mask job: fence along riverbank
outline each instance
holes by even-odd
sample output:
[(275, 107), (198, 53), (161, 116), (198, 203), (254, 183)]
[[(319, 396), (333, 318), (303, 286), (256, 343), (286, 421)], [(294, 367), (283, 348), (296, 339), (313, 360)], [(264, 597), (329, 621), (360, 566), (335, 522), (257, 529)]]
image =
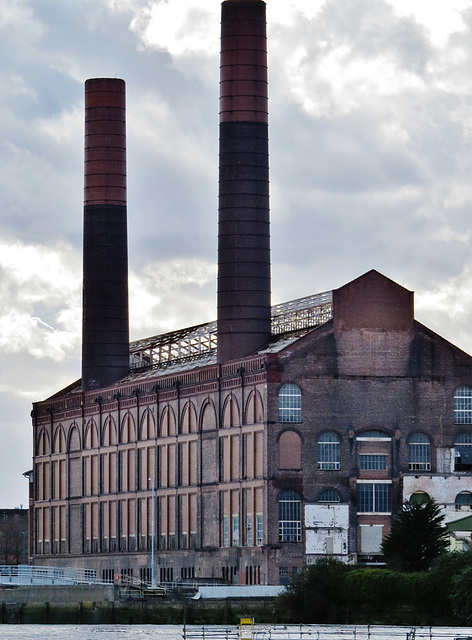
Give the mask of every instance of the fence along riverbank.
[(241, 640), (250, 637), (251, 640), (472, 640), (472, 628), (430, 627), (398, 627), (375, 625), (346, 625), (342, 626), (334, 625), (256, 625), (252, 628), (252, 636), (248, 636), (247, 632), (236, 626), (184, 626), (183, 633), (183, 640)]

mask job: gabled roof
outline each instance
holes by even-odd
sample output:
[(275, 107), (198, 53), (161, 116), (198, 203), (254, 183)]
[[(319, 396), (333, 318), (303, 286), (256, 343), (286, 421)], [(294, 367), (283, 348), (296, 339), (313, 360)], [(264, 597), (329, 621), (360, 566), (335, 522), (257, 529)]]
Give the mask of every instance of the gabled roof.
[(468, 515), (459, 519), (446, 523), (446, 529), (450, 531), (472, 531), (472, 515)]

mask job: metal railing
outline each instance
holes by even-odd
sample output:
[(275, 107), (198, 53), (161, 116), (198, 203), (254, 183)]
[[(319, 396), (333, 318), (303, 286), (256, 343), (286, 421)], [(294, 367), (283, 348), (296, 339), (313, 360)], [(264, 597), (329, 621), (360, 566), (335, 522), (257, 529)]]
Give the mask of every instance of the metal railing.
[(0, 585), (4, 584), (19, 585), (76, 585), (81, 584), (96, 585), (94, 584), (103, 585), (112, 583), (114, 581), (102, 580), (98, 579), (96, 571), (77, 568), (65, 568), (24, 565), (0, 565)]
[[(252, 640), (472, 640), (472, 628), (424, 627), (412, 627), (369, 625), (271, 625), (255, 625), (252, 632)], [(184, 640), (240, 640), (241, 636), (240, 626), (184, 626), (183, 633)]]

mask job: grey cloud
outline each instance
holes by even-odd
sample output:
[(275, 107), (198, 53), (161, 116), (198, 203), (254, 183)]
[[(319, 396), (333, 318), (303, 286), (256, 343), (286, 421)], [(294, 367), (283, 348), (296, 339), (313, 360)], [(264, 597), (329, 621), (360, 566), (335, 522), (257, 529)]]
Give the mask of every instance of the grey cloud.
[[(293, 26), (272, 24), (269, 4), (271, 182), (273, 291), (278, 302), (339, 286), (373, 267), (426, 297), (429, 291), (472, 290), (467, 275), (472, 267), (470, 252), (472, 190), (468, 187), (472, 168), (470, 82), (472, 12), (464, 12), (466, 31), (452, 35), (441, 50), (433, 44), (426, 29), (412, 19), (398, 16), (384, 0), (329, 1), (313, 21), (297, 16)], [(186, 53), (177, 59), (165, 51), (144, 47), (131, 22), (146, 2), (111, 3), (89, 0), (78, 3), (59, 0), (9, 3), (15, 9), (14, 24), (1, 34), (0, 64), (0, 234), (5, 242), (21, 241), (53, 248), (62, 240), (68, 243), (61, 255), (80, 280), (82, 211), (83, 83), (88, 76), (122, 76), (127, 82), (128, 120), (128, 178), (132, 319), (133, 339), (215, 318), (216, 277), (212, 271), (216, 257), (218, 134), (218, 57), (204, 53)], [(20, 496), (27, 495), (19, 474), (29, 466), (30, 399), (42, 399), (80, 376), (78, 329), (80, 322), (80, 290), (61, 291), (35, 279), (21, 283), (4, 271), (0, 275), (0, 314), (13, 311), (37, 318), (56, 331), (71, 330), (76, 340), (59, 365), (50, 358), (0, 350), (1, 451), (19, 452), (0, 455), (0, 486), (19, 485)], [(427, 308), (433, 328), (464, 347), (472, 316), (468, 305), (454, 324), (443, 309)], [(378, 89), (378, 78), (349, 79), (348, 67), (376, 63), (381, 57), (396, 83)], [(336, 78), (325, 71), (332, 52), (341, 51), (345, 78)], [(199, 281), (184, 279), (192, 260), (203, 269)], [(18, 499), (6, 495), (1, 499), (4, 506), (14, 506)], [(301, 58), (294, 64), (293, 56), (299, 49)]]

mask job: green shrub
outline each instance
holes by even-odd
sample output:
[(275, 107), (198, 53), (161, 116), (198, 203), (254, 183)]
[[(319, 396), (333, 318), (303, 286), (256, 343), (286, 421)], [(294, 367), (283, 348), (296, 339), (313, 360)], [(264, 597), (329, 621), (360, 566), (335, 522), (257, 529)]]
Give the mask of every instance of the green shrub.
[(350, 570), (345, 564), (333, 559), (322, 559), (307, 567), (287, 588), (276, 600), (275, 607), (278, 618), (286, 622), (309, 623), (326, 623), (343, 621), (347, 602), (347, 593), (345, 588), (344, 575)]
[(461, 623), (469, 625), (472, 620), (472, 600), (471, 596), (472, 590), (472, 566), (468, 566), (452, 578), (452, 588), (450, 592), (450, 598), (453, 612)]

